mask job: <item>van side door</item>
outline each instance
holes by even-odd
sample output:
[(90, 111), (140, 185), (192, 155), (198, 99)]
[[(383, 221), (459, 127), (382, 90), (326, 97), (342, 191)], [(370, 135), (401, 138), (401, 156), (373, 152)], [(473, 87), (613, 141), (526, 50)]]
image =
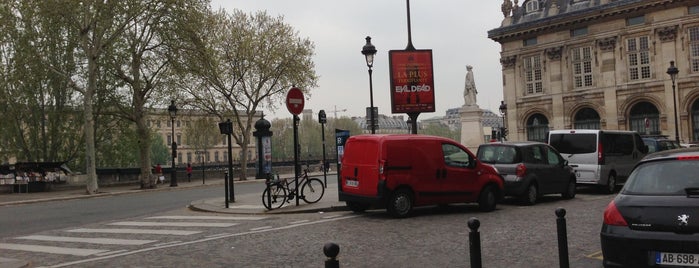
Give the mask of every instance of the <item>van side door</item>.
[(446, 143), (442, 143), (443, 162), (442, 167), (438, 173), (438, 178), (440, 178), (442, 187), (443, 200), (448, 203), (472, 202), (477, 199), (482, 184), (479, 180), (480, 175), (476, 165), (476, 158), (468, 151), (454, 144)]

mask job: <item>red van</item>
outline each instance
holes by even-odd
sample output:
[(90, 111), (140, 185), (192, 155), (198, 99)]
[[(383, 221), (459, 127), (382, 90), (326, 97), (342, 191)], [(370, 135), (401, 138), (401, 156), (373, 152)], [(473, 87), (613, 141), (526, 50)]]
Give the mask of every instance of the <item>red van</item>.
[(427, 205), (477, 202), (481, 211), (491, 211), (495, 209), (497, 201), (502, 196), (503, 182), (495, 168), (481, 162), (466, 148), (457, 142), (447, 138), (423, 135), (372, 135), (351, 136), (346, 142), (341, 162), (339, 200), (345, 201), (350, 209), (356, 212), (362, 212), (371, 207), (387, 208), (388, 213), (396, 217), (407, 217), (414, 207)]

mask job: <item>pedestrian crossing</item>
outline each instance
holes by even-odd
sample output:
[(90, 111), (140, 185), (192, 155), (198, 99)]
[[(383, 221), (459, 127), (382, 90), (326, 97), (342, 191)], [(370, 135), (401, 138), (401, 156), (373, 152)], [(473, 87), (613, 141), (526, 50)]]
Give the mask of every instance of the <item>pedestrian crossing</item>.
[[(0, 250), (7, 250), (76, 256), (80, 257), (93, 256), (102, 256), (126, 252), (130, 246), (142, 246), (160, 247), (174, 243), (178, 243), (182, 241), (166, 241), (173, 236), (185, 237), (202, 233), (212, 229), (233, 227), (244, 221), (261, 221), (267, 217), (253, 216), (207, 216), (173, 215), (171, 216), (158, 216), (146, 217), (140, 220), (130, 221), (120, 221), (105, 223), (108, 228), (79, 228), (63, 230), (57, 235), (31, 235), (15, 237), (11, 240), (22, 241), (17, 243), (0, 243)], [(146, 234), (148, 239), (125, 239), (129, 235), (141, 238)], [(105, 246), (116, 246), (120, 248), (110, 249), (103, 248)], [(65, 246), (55, 246), (56, 242), (67, 245)], [(99, 245), (101, 248), (91, 248), (91, 245)], [(117, 238), (108, 236), (120, 236)], [(41, 244), (45, 242), (51, 245)]]

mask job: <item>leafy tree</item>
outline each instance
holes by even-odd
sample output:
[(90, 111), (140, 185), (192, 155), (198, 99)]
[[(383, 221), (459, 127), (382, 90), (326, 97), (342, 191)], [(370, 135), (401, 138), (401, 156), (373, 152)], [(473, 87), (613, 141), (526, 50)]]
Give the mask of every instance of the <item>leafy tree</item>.
[(452, 130), (447, 126), (443, 124), (436, 123), (428, 124), (421, 129), (420, 132), (422, 134), (437, 136), (448, 138), (458, 141), (460, 140), (460, 131)]
[(193, 147), (197, 151), (206, 151), (222, 141), (222, 137), (223, 137), (218, 128), (218, 122), (209, 117), (204, 117), (193, 121), (184, 128), (184, 134), (186, 138), (186, 145)]
[[(247, 164), (249, 158), (248, 147), (251, 142), (253, 126), (259, 115), (257, 110), (264, 108), (275, 109), (284, 99), (289, 88), (294, 85), (307, 92), (318, 83), (312, 60), (314, 46), (310, 40), (298, 37), (298, 32), (284, 22), (282, 17), (272, 17), (265, 12), (259, 12), (249, 15), (237, 10), (228, 15), (223, 9), (218, 11), (199, 13), (194, 12), (186, 13), (188, 24), (182, 24), (178, 30), (182, 39), (177, 55), (177, 68), (182, 74), (184, 83), (179, 85), (187, 94), (190, 104), (210, 114), (218, 116), (221, 122), (230, 117), (235, 125), (233, 137), (242, 150), (240, 161)], [(247, 179), (246, 169), (241, 169), (240, 180)]]

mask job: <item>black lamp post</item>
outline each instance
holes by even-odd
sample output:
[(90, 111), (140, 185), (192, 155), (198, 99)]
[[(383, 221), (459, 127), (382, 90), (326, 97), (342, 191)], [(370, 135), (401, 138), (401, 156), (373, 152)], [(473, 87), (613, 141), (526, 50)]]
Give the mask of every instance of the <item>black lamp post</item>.
[(504, 101), (501, 101), (501, 105), (499, 106), (499, 110), (502, 116), (502, 119), (503, 123), (501, 129), (501, 141), (504, 141), (506, 137), (507, 128), (506, 127), (506, 122), (507, 106)]
[(370, 125), (371, 133), (375, 135), (375, 119), (374, 114), (373, 93), (372, 70), (373, 65), (374, 57), (377, 51), (374, 46), (371, 42), (371, 37), (367, 36), (366, 38), (366, 44), (363, 46), (362, 53), (365, 57), (368, 68), (369, 79), (370, 85)]
[(326, 114), (324, 110), (320, 110), (318, 114), (319, 122), (321, 125), (322, 148), (322, 168), (324, 176), (324, 184), (327, 189), (327, 168), (326, 149), (325, 145), (326, 147), (325, 135), (324, 126), (327, 121)]
[(670, 61), (670, 66), (667, 70), (667, 74), (669, 74), (672, 80), (673, 100), (675, 128), (675, 136), (676, 140), (678, 143), (680, 142), (679, 137), (679, 130), (678, 125), (679, 125), (677, 113), (676, 100), (676, 88), (675, 84), (677, 75), (679, 72), (678, 68), (675, 67), (674, 62), (675, 61)]
[(235, 202), (234, 190), (234, 186), (232, 178), (233, 174), (232, 169), (233, 162), (232, 161), (232, 141), (231, 136), (233, 132), (233, 125), (230, 119), (227, 119), (227, 121), (219, 123), (220, 133), (227, 135), (228, 151), (228, 169), (225, 175), (224, 181), (225, 193), (225, 207), (228, 208), (229, 206), (228, 202)]
[(175, 133), (174, 128), (175, 120), (178, 109), (175, 104), (175, 100), (171, 100), (171, 104), (168, 108), (168, 111), (171, 118), (172, 130), (172, 169), (171, 176), (170, 187), (174, 187), (178, 186), (177, 182), (176, 173), (176, 166), (175, 159), (177, 156), (177, 144), (175, 140)]

